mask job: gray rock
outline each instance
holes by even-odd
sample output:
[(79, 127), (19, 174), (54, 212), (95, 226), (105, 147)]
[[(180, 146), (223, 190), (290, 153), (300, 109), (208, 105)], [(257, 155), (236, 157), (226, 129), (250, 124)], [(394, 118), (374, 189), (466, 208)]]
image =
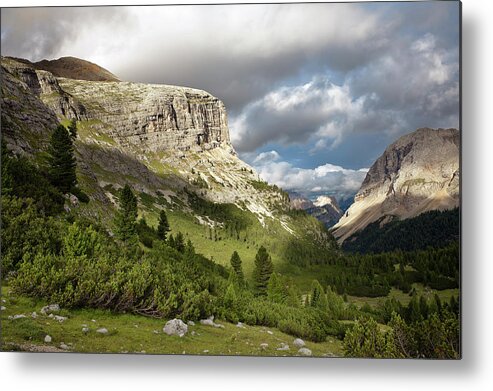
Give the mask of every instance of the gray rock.
[(298, 354), (304, 356), (312, 356), (312, 351), (309, 349), (305, 347), (298, 349)]
[(267, 332), (269, 335), (273, 335), (273, 332), (269, 330), (267, 330)]
[(69, 318), (65, 317), (56, 315), (52, 318), (60, 323), (61, 323), (68, 319)]
[(298, 348), (301, 348), (305, 346), (305, 342), (302, 339), (298, 338), (293, 341), (293, 345)]
[(50, 335), (46, 335), (44, 339), (44, 342), (47, 343), (51, 343), (52, 341), (52, 337)]
[(105, 328), (100, 328), (96, 330), (97, 333), (105, 335), (108, 334), (108, 330)]
[(83, 327), (82, 330), (83, 333), (88, 333), (90, 331), (88, 327)]
[(195, 326), (195, 322), (190, 320), (187, 322), (187, 325), (191, 326)]
[(182, 320), (178, 319), (174, 318), (176, 319), (169, 320), (165, 325), (162, 331), (168, 335), (177, 335), (181, 337), (183, 337), (188, 331), (188, 326)]
[(236, 327), (241, 328), (246, 328), (245, 326), (242, 322), (238, 322), (236, 325)]
[(69, 348), (66, 344), (62, 342), (60, 345), (60, 348), (64, 350), (68, 350)]
[(25, 318), (27, 317), (23, 314), (16, 314), (18, 315), (9, 316), (8, 319), (13, 320), (24, 318)]
[(210, 316), (209, 318), (200, 320), (201, 325), (214, 326), (214, 316)]
[(35, 319), (38, 317), (37, 313), (36, 312), (32, 312), (31, 315), (32, 318)]
[(269, 346), (268, 343), (261, 343), (260, 345), (261, 349), (265, 350)]
[(4, 306), (0, 306), (0, 311), (5, 311), (6, 309), (6, 307)]
[(42, 313), (40, 314), (46, 315), (55, 312), (59, 312), (60, 310), (60, 308), (58, 304), (51, 304), (41, 308), (40, 312)]
[(286, 351), (290, 350), (290, 349), (289, 345), (285, 343), (281, 343), (277, 349), (275, 350), (282, 351)]

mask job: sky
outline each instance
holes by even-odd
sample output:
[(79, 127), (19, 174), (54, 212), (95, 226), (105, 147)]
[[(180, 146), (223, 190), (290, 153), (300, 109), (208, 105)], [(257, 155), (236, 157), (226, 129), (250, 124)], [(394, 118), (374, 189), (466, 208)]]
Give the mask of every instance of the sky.
[(254, 166), (262, 177), (269, 182), (312, 198), (323, 193), (342, 198), (352, 195), (359, 189), (368, 169), (390, 143), (402, 135), (423, 127), (459, 127), (459, 3), (454, 1), (423, 2), (229, 5), (203, 6), (168, 6), (2, 9), (1, 22), (2, 54), (36, 60), (73, 56), (99, 64), (126, 81), (182, 85), (206, 90), (223, 101), (227, 109), (232, 143), (242, 159)]

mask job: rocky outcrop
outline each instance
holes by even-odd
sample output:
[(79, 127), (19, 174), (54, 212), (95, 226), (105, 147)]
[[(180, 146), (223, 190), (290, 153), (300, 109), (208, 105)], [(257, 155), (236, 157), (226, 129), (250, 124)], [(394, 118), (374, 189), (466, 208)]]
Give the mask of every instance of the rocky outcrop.
[(328, 228), (333, 226), (339, 220), (343, 213), (336, 200), (334, 197), (325, 195), (319, 196), (314, 202), (296, 193), (290, 193), (290, 204), (291, 208), (304, 210), (309, 214), (316, 218)]
[(455, 129), (436, 129), (422, 128), (412, 133), (405, 135), (389, 146), (371, 167), (359, 191), (355, 197), (355, 201), (335, 226), (333, 232), (340, 243), (369, 224), (380, 219), (384, 223), (396, 218), (404, 219), (416, 216), (426, 211), (450, 209), (459, 206), (459, 164), (460, 132)]

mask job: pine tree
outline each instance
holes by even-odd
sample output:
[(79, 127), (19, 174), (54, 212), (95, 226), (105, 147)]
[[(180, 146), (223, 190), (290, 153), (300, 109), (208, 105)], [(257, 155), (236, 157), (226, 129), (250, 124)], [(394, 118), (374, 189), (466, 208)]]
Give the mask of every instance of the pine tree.
[(257, 295), (265, 295), (267, 290), (267, 286), (271, 275), (273, 271), (273, 264), (270, 256), (265, 248), (266, 247), (261, 246), (258, 251), (255, 258), (255, 268), (253, 274), (254, 284), (256, 291)]
[(175, 249), (180, 252), (183, 253), (185, 252), (185, 244), (183, 234), (180, 232), (179, 231), (176, 235), (175, 240)]
[(166, 241), (168, 232), (170, 232), (170, 228), (165, 210), (161, 210), (159, 218), (157, 233), (160, 240)]
[(242, 261), (237, 251), (234, 251), (231, 257), (230, 262), (235, 274), (238, 281), (241, 285), (244, 281), (244, 276), (242, 268)]
[(76, 176), (76, 160), (74, 154), (73, 140), (68, 132), (63, 125), (59, 125), (52, 134), (48, 151), (49, 156), (48, 159), (49, 166), (48, 171), (49, 177), (52, 184), (63, 193), (67, 193), (70, 192), (72, 188), (76, 186), (77, 181)]
[(316, 279), (312, 283), (311, 297), (310, 304), (311, 307), (317, 308), (323, 311), (327, 311), (328, 309), (328, 301), (322, 286), (321, 285)]
[(119, 209), (116, 216), (115, 221), (117, 237), (124, 242), (129, 242), (135, 240), (137, 236), (136, 222), (137, 216), (137, 199), (129, 185), (128, 184), (120, 191), (119, 204)]
[(72, 119), (68, 127), (68, 130), (72, 139), (75, 140), (77, 137), (77, 123), (76, 119)]

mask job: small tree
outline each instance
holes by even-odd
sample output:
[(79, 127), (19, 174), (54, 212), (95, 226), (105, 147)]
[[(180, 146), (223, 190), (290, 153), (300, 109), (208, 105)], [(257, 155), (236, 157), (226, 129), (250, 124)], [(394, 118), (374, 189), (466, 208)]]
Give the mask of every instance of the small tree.
[(166, 213), (164, 210), (161, 210), (159, 217), (159, 221), (158, 226), (157, 233), (160, 240), (166, 241), (168, 232), (170, 232), (170, 228)]
[(137, 198), (133, 193), (128, 183), (120, 192), (119, 205), (119, 209), (116, 216), (115, 221), (117, 237), (124, 242), (129, 242), (137, 237), (136, 225), (137, 213)]
[(270, 256), (264, 246), (261, 246), (258, 251), (255, 258), (255, 268), (253, 274), (255, 290), (258, 295), (265, 295), (267, 291), (267, 287), (270, 277), (273, 272), (273, 264)]
[(66, 193), (70, 192), (72, 188), (76, 186), (77, 181), (76, 176), (76, 160), (74, 154), (73, 140), (68, 132), (63, 125), (59, 125), (52, 134), (48, 151), (49, 156), (48, 159), (49, 166), (48, 173), (51, 183), (62, 193)]
[(236, 277), (239, 283), (242, 284), (244, 281), (244, 276), (242, 268), (242, 261), (237, 251), (234, 251), (231, 257), (230, 262)]
[(317, 308), (325, 312), (328, 310), (328, 301), (322, 286), (321, 285), (316, 279), (312, 283), (311, 297), (310, 304), (311, 307)]
[(180, 232), (179, 231), (176, 235), (175, 240), (175, 249), (180, 252), (183, 253), (185, 252), (185, 244), (183, 234)]

